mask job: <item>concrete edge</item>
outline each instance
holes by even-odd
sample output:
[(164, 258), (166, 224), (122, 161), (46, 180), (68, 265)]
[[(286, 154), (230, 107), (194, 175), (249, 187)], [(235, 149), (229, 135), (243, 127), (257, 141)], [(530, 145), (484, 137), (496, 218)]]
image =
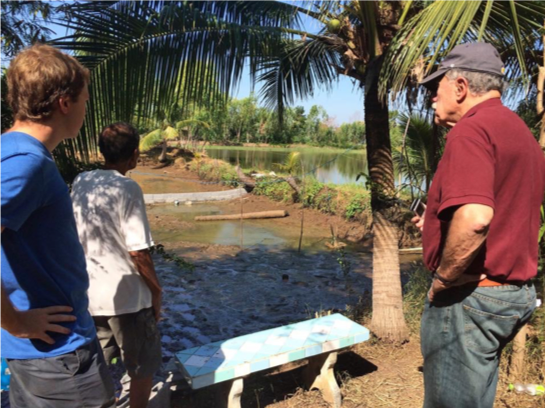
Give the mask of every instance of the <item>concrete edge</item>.
[(178, 201), (183, 204), (184, 202), (215, 201), (228, 200), (242, 197), (248, 194), (246, 190), (242, 188), (222, 191), (208, 192), (184, 193), (154, 194), (144, 194), (144, 200), (146, 204), (167, 203), (171, 203)]

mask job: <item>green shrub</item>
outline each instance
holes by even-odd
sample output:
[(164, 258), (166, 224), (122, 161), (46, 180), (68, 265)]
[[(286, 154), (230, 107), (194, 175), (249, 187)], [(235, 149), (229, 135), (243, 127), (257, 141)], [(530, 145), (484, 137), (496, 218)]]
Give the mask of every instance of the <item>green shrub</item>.
[(206, 161), (202, 160), (192, 160), (189, 165), (189, 169), (192, 171), (197, 172), (199, 178), (209, 181), (213, 181), (232, 186), (238, 186), (238, 177), (234, 168), (234, 167), (227, 163), (219, 160)]
[(253, 192), (257, 195), (262, 195), (270, 198), (277, 201), (293, 201), (294, 190), (290, 187), (288, 183), (283, 181), (279, 181), (275, 178), (265, 177), (260, 179), (256, 182), (256, 186)]
[(345, 210), (345, 219), (352, 219), (370, 208), (369, 197), (369, 193), (368, 195), (366, 191), (361, 193), (356, 193), (351, 197)]
[(312, 207), (316, 204), (316, 199), (319, 193), (324, 187), (325, 185), (321, 183), (314, 178), (309, 178), (304, 181), (304, 185), (302, 189), (303, 200), (303, 204), (306, 206)]
[(338, 195), (337, 191), (327, 186), (321, 190), (316, 199), (316, 203), (314, 207), (318, 209), (323, 212), (333, 214), (337, 214), (338, 204), (338, 200), (336, 199)]

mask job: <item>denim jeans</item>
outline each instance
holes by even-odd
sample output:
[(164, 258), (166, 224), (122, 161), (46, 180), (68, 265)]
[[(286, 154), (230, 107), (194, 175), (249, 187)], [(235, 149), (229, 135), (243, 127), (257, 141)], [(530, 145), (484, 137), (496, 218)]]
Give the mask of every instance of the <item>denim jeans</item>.
[(424, 408), (493, 408), (497, 385), (499, 361), (504, 346), (511, 340), (522, 325), (528, 321), (535, 307), (536, 301), (535, 289), (531, 283), (521, 286), (509, 285), (490, 287), (461, 286), (440, 292), (431, 304), (427, 298), (421, 324), (421, 347), (424, 360), (424, 375), (425, 395)]

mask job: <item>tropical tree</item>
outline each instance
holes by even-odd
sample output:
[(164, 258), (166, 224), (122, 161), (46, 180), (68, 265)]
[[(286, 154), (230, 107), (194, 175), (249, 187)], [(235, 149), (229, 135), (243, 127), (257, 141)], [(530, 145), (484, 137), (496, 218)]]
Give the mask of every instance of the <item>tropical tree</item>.
[(229, 124), (229, 132), (236, 137), (237, 144), (241, 144), (241, 137), (245, 137), (247, 142), (249, 142), (249, 137), (253, 132), (255, 124), (257, 111), (257, 100), (252, 94), (251, 96), (240, 100), (234, 100), (230, 101), (227, 111), (227, 117)]
[(336, 138), (336, 145), (339, 147), (350, 147), (359, 144), (363, 143), (365, 139), (365, 124), (361, 121), (350, 123), (345, 123), (340, 126), (337, 130), (335, 138)]
[[(183, 70), (188, 85), (178, 89), (177, 99), (199, 100), (209, 89), (211, 83), (218, 83), (225, 96), (239, 82), (246, 66), (253, 81), (264, 83), (260, 95), (266, 104), (276, 109), (281, 124), (284, 109), (298, 98), (311, 96), (317, 87), (329, 87), (340, 76), (348, 76), (363, 90), (367, 149), (374, 227), (373, 278), (373, 313), (372, 328), (379, 337), (400, 341), (406, 338), (407, 331), (402, 312), (398, 251), (398, 231), (390, 216), (394, 209), (394, 171), (390, 144), (387, 96), (401, 94), (410, 102), (416, 99), (416, 80), (432, 70), (436, 61), (462, 41), (486, 40), (497, 45), (506, 61), (510, 77), (522, 77), (525, 83), (531, 81), (528, 68), (536, 65), (534, 51), (545, 10), (542, 2), (504, 1), (439, 1), (310, 1), (297, 3), (240, 1), (182, 2), (145, 1), (104, 3), (85, 3), (74, 8), (72, 21), (65, 23), (75, 30), (74, 36), (55, 42), (59, 46), (74, 50), (92, 71), (90, 111), (83, 133), (89, 136), (98, 122), (132, 117), (135, 111), (148, 114), (172, 100), (176, 79)], [(305, 31), (302, 21), (311, 18), (323, 26), (318, 32)], [(202, 69), (207, 64), (214, 66), (213, 70)]]
[(51, 29), (46, 26), (51, 20), (54, 14), (59, 12), (59, 8), (46, 1), (7, 1), (1, 3), (1, 33), (2, 51), (4, 55), (10, 58), (22, 49), (27, 46), (38, 41), (45, 42), (53, 32)]
[[(158, 158), (159, 162), (163, 163), (167, 161), (167, 149), (169, 140), (180, 140), (183, 136), (183, 130), (191, 126), (197, 126), (209, 130), (211, 126), (207, 123), (199, 120), (191, 119), (178, 121), (173, 128), (170, 123), (165, 123), (162, 127), (155, 129), (144, 135), (140, 141), (139, 146), (140, 151), (145, 152), (161, 143), (162, 147), (162, 150)], [(186, 142), (186, 148), (190, 142), (189, 136)]]
[(301, 152), (291, 152), (285, 159), (284, 163), (275, 163), (274, 165), (281, 171), (287, 173), (291, 175), (295, 175), (300, 173), (302, 168), (301, 156)]

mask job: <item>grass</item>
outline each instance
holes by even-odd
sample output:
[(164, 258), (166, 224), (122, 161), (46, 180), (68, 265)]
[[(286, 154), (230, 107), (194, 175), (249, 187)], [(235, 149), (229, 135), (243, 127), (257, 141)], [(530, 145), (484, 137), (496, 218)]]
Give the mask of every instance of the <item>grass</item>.
[(227, 185), (234, 186), (239, 186), (238, 178), (234, 167), (227, 163), (220, 160), (198, 159), (190, 162), (189, 166), (190, 170), (196, 172), (201, 179), (220, 183)]
[(429, 271), (425, 268), (421, 262), (415, 262), (409, 276), (409, 280), (403, 287), (403, 303), (405, 319), (410, 331), (414, 335), (419, 335), (421, 317), (424, 310), (424, 305), (425, 299), (431, 284), (431, 276)]

